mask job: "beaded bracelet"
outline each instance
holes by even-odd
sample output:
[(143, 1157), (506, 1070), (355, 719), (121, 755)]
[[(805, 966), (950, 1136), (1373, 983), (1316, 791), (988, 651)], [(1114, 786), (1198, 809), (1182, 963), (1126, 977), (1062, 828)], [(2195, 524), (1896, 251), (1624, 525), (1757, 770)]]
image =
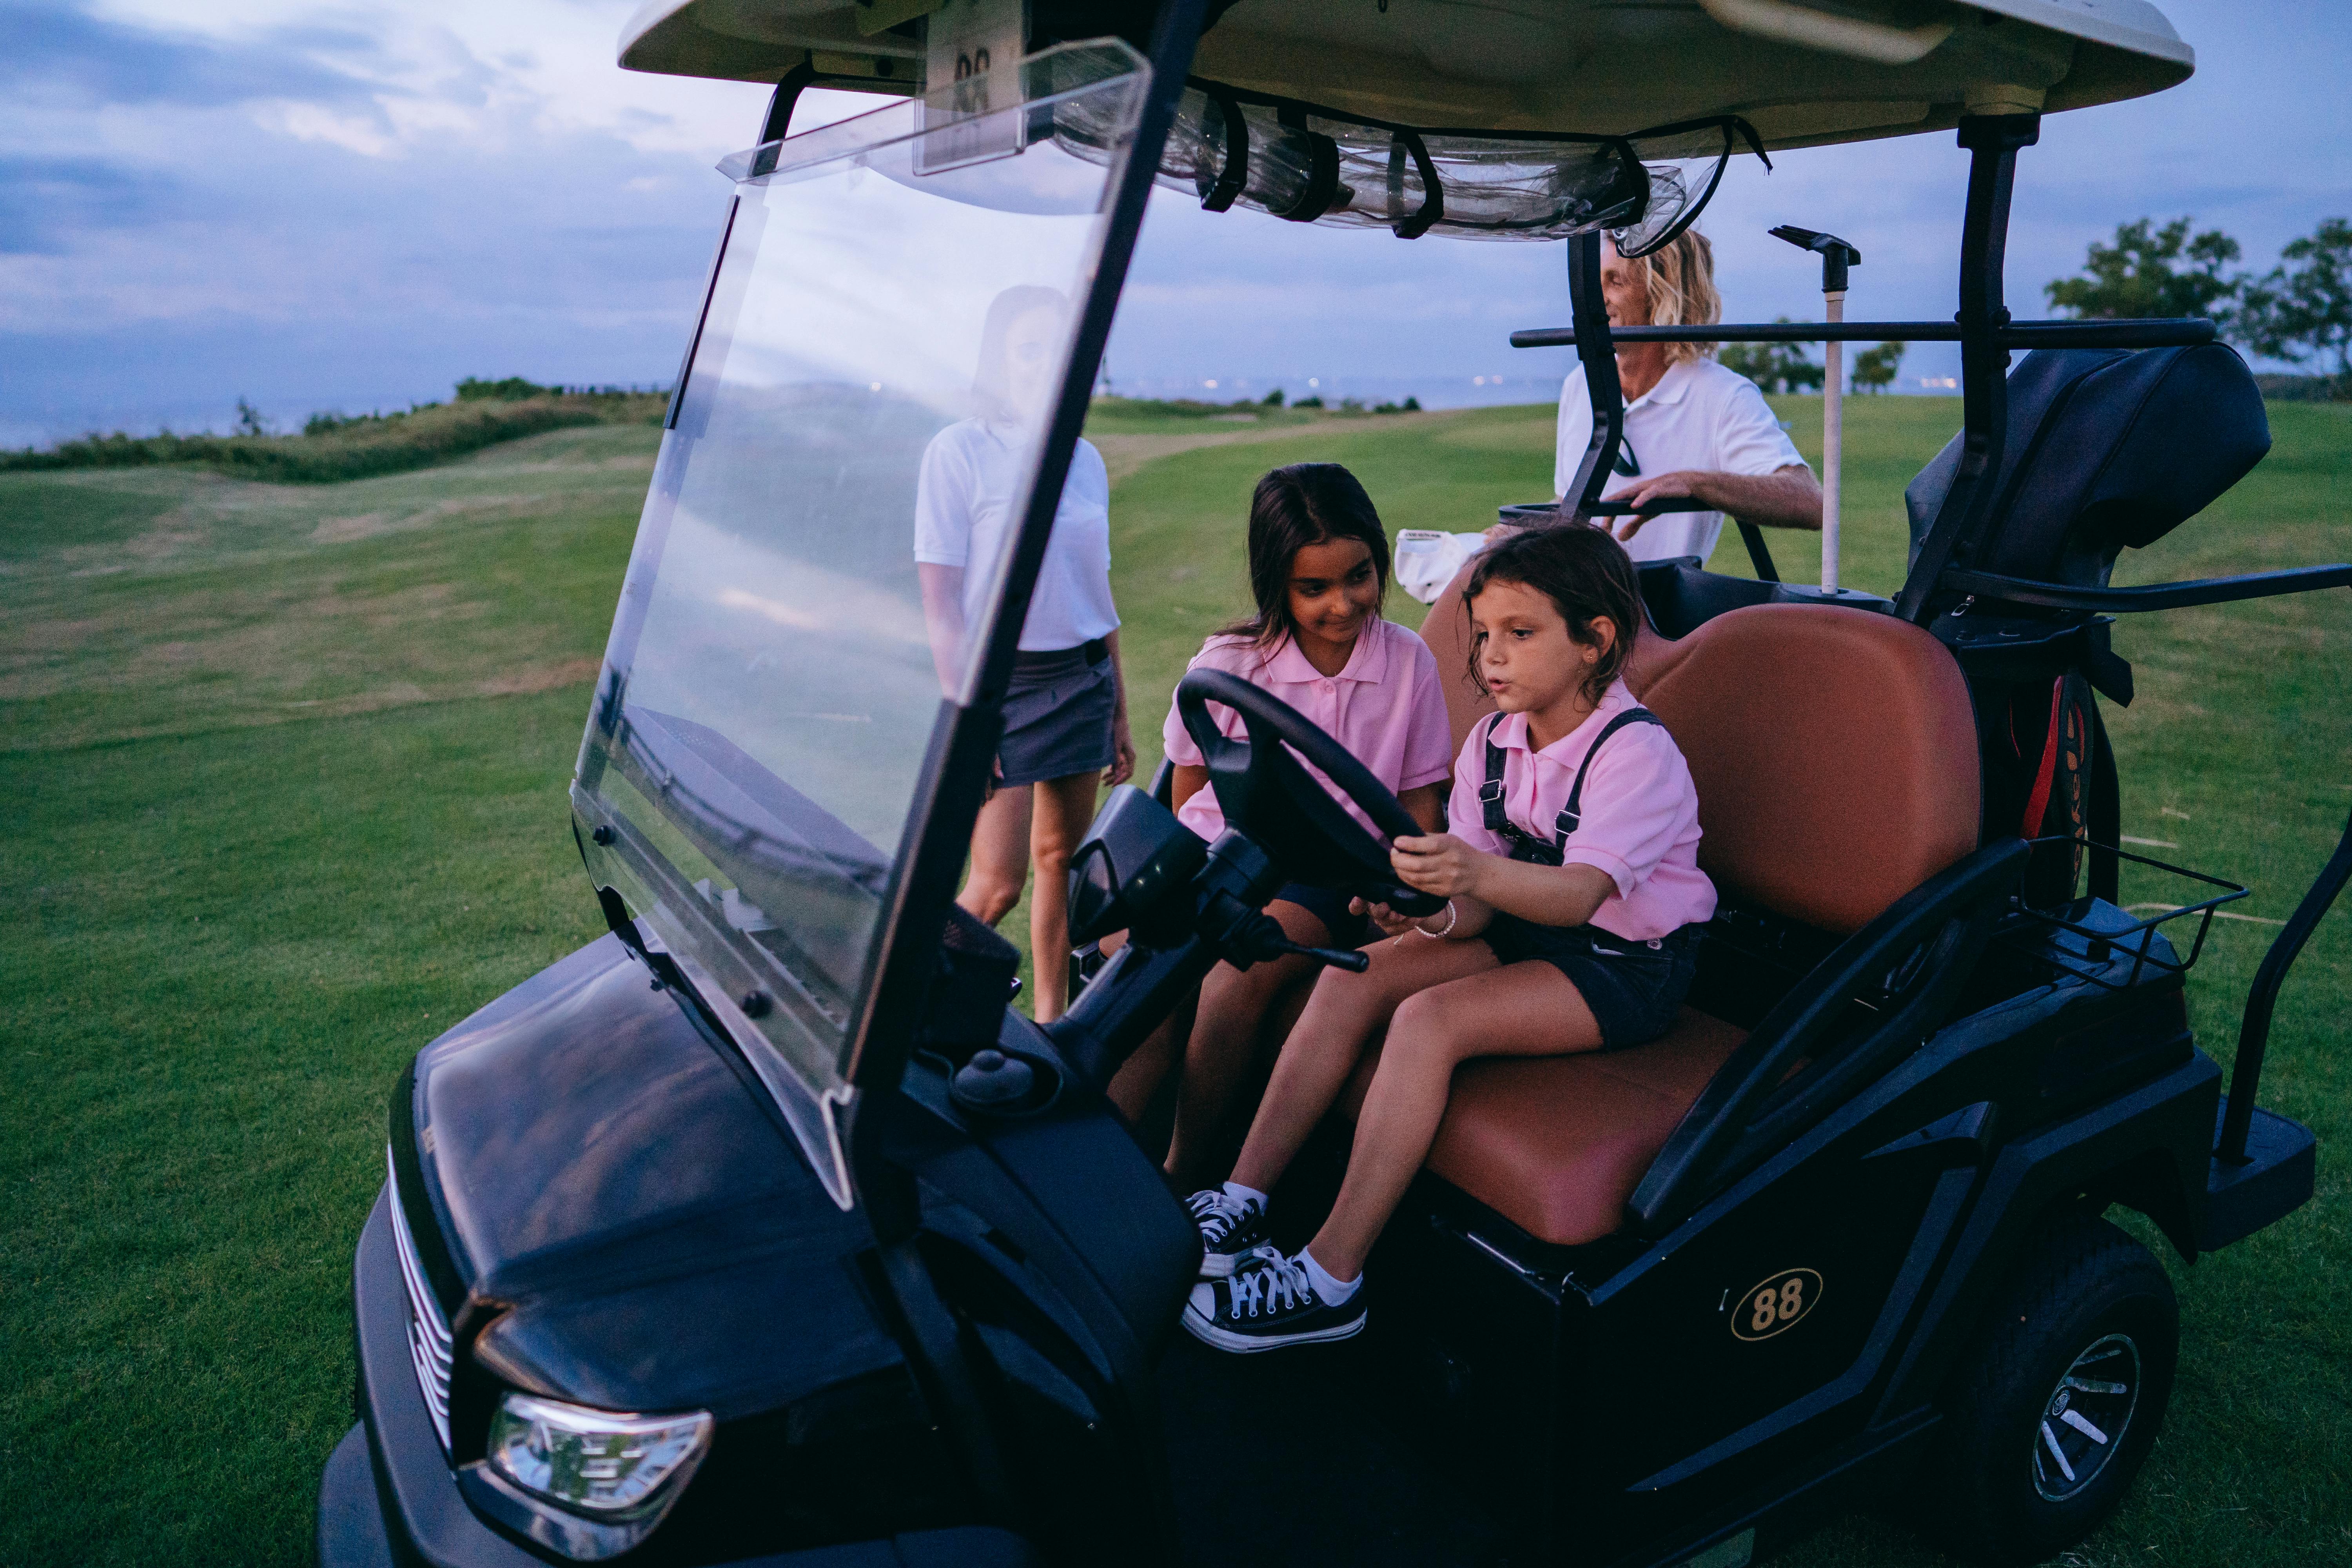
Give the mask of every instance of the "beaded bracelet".
[(1449, 935), (1458, 922), (1458, 910), (1453, 900), (1449, 899), (1446, 906), (1449, 918), (1447, 926), (1439, 931), (1430, 931), (1416, 923), (1413, 928), (1422, 934), (1433, 940), (1442, 939)]

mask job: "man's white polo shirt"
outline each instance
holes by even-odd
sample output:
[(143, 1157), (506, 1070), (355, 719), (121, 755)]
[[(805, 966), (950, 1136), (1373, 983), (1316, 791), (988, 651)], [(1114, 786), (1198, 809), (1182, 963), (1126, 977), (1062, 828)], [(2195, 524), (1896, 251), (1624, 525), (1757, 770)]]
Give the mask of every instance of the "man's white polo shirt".
[[(1754, 383), (1707, 357), (1671, 365), (1653, 389), (1626, 406), (1620, 469), (1629, 450), (1640, 477), (1612, 471), (1602, 491), (1604, 500), (1634, 488), (1640, 478), (1683, 470), (1719, 471), (1759, 478), (1804, 461)], [(1636, 562), (1711, 553), (1723, 526), (1722, 512), (1664, 513), (1650, 519), (1625, 546)], [(1565, 494), (1591, 439), (1593, 420), (1581, 364), (1570, 371), (1562, 389), (1558, 425), (1555, 495)]]

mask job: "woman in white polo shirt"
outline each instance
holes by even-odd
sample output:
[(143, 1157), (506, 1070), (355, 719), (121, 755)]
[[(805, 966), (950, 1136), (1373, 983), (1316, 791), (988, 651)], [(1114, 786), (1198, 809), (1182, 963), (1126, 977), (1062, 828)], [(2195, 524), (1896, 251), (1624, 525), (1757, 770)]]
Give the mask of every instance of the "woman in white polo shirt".
[[(1115, 786), (1131, 775), (1137, 756), (1129, 724), (1109, 578), (1108, 480), (1100, 453), (1083, 438), (1076, 445), (1022, 631), (1003, 712), (996, 785), (975, 826), (970, 877), (957, 901), (992, 926), (1018, 903), (1033, 861), (1038, 876), (1031, 910), (1034, 1016), (1043, 1023), (1059, 1016), (1067, 986), (1066, 875), (1069, 859), (1094, 816), (1097, 781)], [(984, 321), (974, 387), (975, 416), (941, 429), (926, 450), (918, 484), (914, 547), (926, 620), (942, 689), (958, 690), (970, 654), (968, 638), (995, 591), (992, 577), (1027, 470), (1024, 460), (1057, 374), (1067, 301), (1055, 289), (1025, 285), (1006, 289), (992, 301)]]
[[(1817, 481), (1753, 383), (1715, 361), (1713, 344), (1648, 342), (1617, 344), (1616, 362), (1625, 404), (1622, 441), (1601, 498), (1643, 502), (1686, 496), (1707, 503), (1714, 510), (1622, 517), (1615, 531), (1636, 562), (1711, 553), (1727, 513), (1759, 525), (1819, 531), (1822, 499)], [(1711, 324), (1721, 320), (1720, 297), (1713, 281), (1711, 245), (1690, 228), (1654, 256), (1628, 261), (1604, 242), (1602, 289), (1612, 326)], [(1591, 440), (1592, 416), (1584, 371), (1580, 363), (1564, 383), (1559, 415), (1554, 494), (1564, 496)]]

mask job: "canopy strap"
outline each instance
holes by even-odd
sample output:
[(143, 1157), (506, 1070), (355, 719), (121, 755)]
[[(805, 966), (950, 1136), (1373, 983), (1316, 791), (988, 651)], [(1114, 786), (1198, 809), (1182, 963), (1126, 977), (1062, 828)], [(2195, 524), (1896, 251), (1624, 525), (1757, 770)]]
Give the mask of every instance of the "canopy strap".
[(1291, 134), (1288, 140), (1306, 150), (1308, 178), (1297, 197), (1281, 208), (1267, 207), (1271, 215), (1289, 221), (1311, 222), (1323, 216), (1334, 205), (1339, 187), (1339, 160), (1336, 140), (1311, 131), (1307, 124), (1305, 106), (1287, 101), (1276, 110), (1277, 122)]
[(1225, 124), (1226, 155), (1215, 179), (1203, 193), (1201, 205), (1204, 211), (1220, 212), (1229, 210), (1245, 187), (1249, 156), (1249, 134), (1239, 102), (1231, 90), (1219, 84), (1204, 83), (1202, 88), (1218, 107)]
[(1421, 177), (1424, 197), (1417, 212), (1397, 220), (1391, 229), (1397, 238), (1418, 238), (1444, 216), (1443, 184), (1419, 132), (1406, 129), (1393, 132), (1389, 162), (1389, 184), (1391, 211), (1402, 204), (1403, 189), (1403, 162), (1408, 152)]

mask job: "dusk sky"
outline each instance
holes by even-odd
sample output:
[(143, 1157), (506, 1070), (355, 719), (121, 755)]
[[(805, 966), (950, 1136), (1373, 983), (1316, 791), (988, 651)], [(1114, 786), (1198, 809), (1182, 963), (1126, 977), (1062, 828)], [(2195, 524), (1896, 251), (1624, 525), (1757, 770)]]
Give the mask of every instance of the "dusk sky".
[[(629, 0), (417, 0), (375, 3), (0, 0), (0, 445), (22, 445), (97, 427), (220, 426), (241, 395), (285, 426), (321, 408), (358, 411), (440, 397), (464, 374), (607, 383), (665, 383), (677, 365), (729, 186), (711, 165), (755, 138), (766, 88), (630, 75), (611, 63)], [(1510, 329), (1565, 321), (1561, 247), (1419, 240), (1212, 214), (1164, 194), (1147, 229), (1108, 360), (1115, 379), (1160, 391), (1211, 378), (1303, 391), (1307, 377), (1376, 377), (1438, 404), (1473, 401), (1473, 376), (1504, 377), (1474, 400), (1536, 400), (1555, 391), (1565, 353), (1509, 350)], [(2352, 214), (2351, 16), (2342, 6), (2172, 0), (2162, 6), (2200, 57), (2190, 83), (2132, 104), (2053, 117), (2021, 161), (2008, 274), (2012, 310), (2042, 314), (2042, 289), (2123, 220), (2187, 215), (2238, 237), (2258, 267), (2325, 216)], [(1819, 317), (1818, 267), (1762, 232), (1783, 221), (1840, 232), (1863, 250), (1848, 313), (1895, 318), (1948, 316), (1965, 158), (1947, 134), (1788, 154), (1772, 174), (1738, 159), (1703, 226), (1715, 239), (1730, 317)], [(1903, 367), (1906, 383), (1952, 371), (1950, 351), (1920, 346)]]

